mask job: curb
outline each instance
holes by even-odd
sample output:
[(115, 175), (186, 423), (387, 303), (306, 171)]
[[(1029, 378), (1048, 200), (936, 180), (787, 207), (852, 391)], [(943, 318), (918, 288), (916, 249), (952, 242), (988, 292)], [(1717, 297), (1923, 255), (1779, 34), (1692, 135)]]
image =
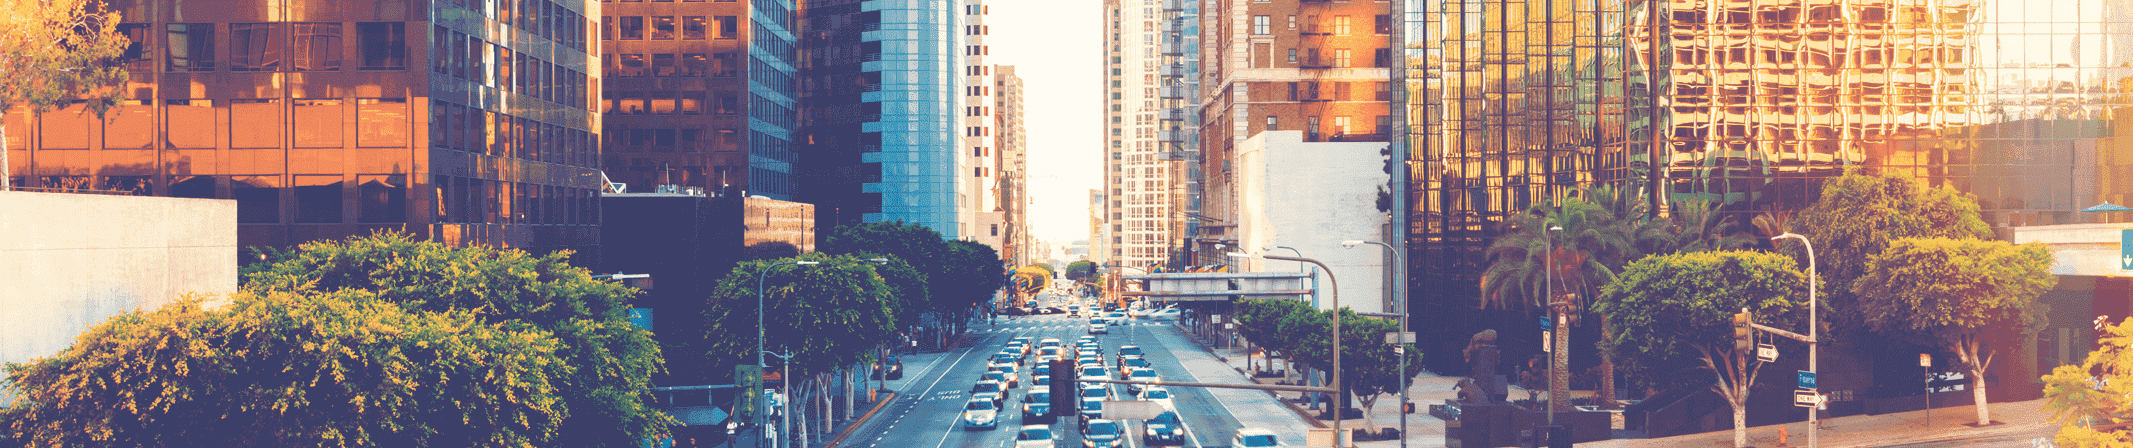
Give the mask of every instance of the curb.
[(868, 411), (857, 419), (848, 424), (846, 428), (838, 433), (835, 437), (822, 446), (822, 448), (835, 448), (855, 430), (870, 420), (872, 416), (896, 398), (898, 394), (893, 391), (886, 391), (886, 396), (878, 399), (876, 404)]

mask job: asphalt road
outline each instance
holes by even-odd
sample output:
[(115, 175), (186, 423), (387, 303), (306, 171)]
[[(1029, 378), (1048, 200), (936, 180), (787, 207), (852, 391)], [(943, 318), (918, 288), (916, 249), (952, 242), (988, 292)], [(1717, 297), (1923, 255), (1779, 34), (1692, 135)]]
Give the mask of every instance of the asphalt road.
[[(1008, 409), (1004, 409), (997, 429), (963, 429), (959, 417), (965, 402), (970, 398), (969, 389), (985, 369), (985, 357), (1002, 349), (1011, 338), (1025, 336), (1038, 340), (1049, 337), (1070, 343), (1086, 333), (1086, 317), (1038, 316), (1002, 317), (996, 326), (976, 325), (973, 346), (938, 354), (905, 356), (907, 377), (888, 383), (900, 395), (848, 438), (842, 446), (868, 448), (1012, 447), (1015, 434), (1025, 423), (1047, 425), (1063, 439), (1056, 446), (1067, 448), (1082, 447), (1076, 418), (1059, 418), (1054, 421), (1023, 422), (1017, 403), (1031, 388), (1028, 378), (1006, 398)], [(1108, 368), (1120, 345), (1139, 345), (1165, 381), (1198, 381), (1181, 367), (1171, 350), (1199, 350), (1167, 321), (1129, 320), (1126, 325), (1114, 327), (1109, 335), (1099, 334)], [(1238, 425), (1234, 418), (1203, 389), (1170, 387), (1188, 432), (1188, 439), (1182, 446), (1190, 448), (1225, 446)], [(1138, 421), (1127, 423), (1127, 448), (1142, 448), (1142, 427)], [(1113, 386), (1114, 398), (1123, 394), (1123, 386)], [(1022, 370), (1026, 374), (1031, 366), (1026, 363)]]

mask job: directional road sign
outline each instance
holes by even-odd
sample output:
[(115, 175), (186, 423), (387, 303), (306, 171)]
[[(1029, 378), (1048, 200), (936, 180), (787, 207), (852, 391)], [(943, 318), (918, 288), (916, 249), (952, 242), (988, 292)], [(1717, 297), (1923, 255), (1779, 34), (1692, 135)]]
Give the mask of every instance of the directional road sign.
[(1778, 352), (1773, 344), (1759, 344), (1757, 348), (1757, 353), (1758, 361), (1763, 362), (1774, 362), (1778, 356)]
[(1798, 387), (1801, 389), (1817, 389), (1817, 376), (1816, 372), (1806, 371), (1798, 371)]

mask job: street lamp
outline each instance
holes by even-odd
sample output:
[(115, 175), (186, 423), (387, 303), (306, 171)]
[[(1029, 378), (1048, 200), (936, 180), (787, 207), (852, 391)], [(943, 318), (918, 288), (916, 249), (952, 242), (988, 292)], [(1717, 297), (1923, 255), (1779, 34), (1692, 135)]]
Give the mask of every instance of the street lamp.
[(789, 349), (785, 354), (759, 350), (758, 355), (759, 359), (766, 353), (780, 357), (783, 362), (780, 387), (781, 393), (779, 406), (785, 409), (779, 413), (784, 421), (779, 425), (781, 434), (788, 433), (791, 429), (791, 406), (792, 396), (790, 392), (790, 360), (794, 355)]
[[(763, 346), (765, 337), (765, 328), (763, 319), (764, 299), (764, 283), (768, 273), (774, 268), (779, 266), (796, 265), (800, 266), (821, 264), (817, 261), (795, 261), (790, 263), (772, 263), (764, 265), (758, 273), (759, 282), (758, 287), (758, 300), (757, 319), (758, 323), (757, 366), (762, 366), (766, 363)], [(757, 408), (758, 429), (760, 426), (762, 417), (760, 412), (763, 408), (759, 400)], [(759, 429), (759, 434), (763, 433)], [(767, 437), (767, 433), (762, 435)]]
[[(1554, 267), (1552, 260), (1553, 253), (1551, 232), (1559, 232), (1563, 230), (1559, 225), (1552, 225), (1543, 229), (1545, 253), (1544, 278), (1546, 285), (1545, 299), (1549, 306), (1550, 311), (1555, 314), (1554, 318), (1558, 321), (1564, 320), (1561, 312), (1556, 311), (1556, 307), (1552, 284), (1552, 274)], [(1562, 397), (1557, 397), (1552, 395), (1555, 390), (1556, 376), (1555, 355), (1551, 352), (1548, 357), (1549, 361), (1549, 377), (1550, 401), (1547, 407), (1547, 419), (1549, 426), (1555, 426), (1555, 409)], [(1552, 322), (1548, 343), (1552, 346), (1555, 339), (1555, 332), (1563, 331), (1561, 327), (1567, 325), (1567, 322)], [(1552, 347), (1553, 350), (1564, 350), (1564, 347)]]
[[(1399, 357), (1400, 419), (1401, 447), (1407, 447), (1407, 416), (1406, 407), (1409, 403), (1408, 389), (1407, 358), (1404, 347), (1408, 344), (1408, 323), (1409, 315), (1405, 290), (1405, 282), (1396, 278), (1394, 282), (1394, 295), (1399, 311), (1399, 321), (1397, 333), (1399, 342), (1394, 346)], [(1359, 240), (1348, 240), (1341, 243), (1344, 247), (1352, 248), (1358, 245), (1369, 244), (1380, 246), (1391, 252), (1399, 273), (1404, 271), (1406, 267), (1404, 251), (1387, 243)]]
[[(1809, 347), (1809, 373), (1818, 375), (1818, 349), (1819, 345), (1818, 332), (1819, 323), (1817, 290), (1818, 282), (1816, 265), (1811, 242), (1806, 236), (1788, 232), (1771, 238), (1772, 241), (1783, 239), (1798, 239), (1806, 246), (1809, 264), (1810, 298), (1808, 305), (1810, 310)], [(1816, 407), (1808, 407), (1808, 431), (1811, 448), (1818, 445), (1817, 412), (1821, 405), (1818, 392)]]
[(1329, 389), (1335, 392), (1336, 402), (1332, 410), (1334, 418), (1333, 426), (1336, 446), (1344, 445), (1345, 434), (1341, 432), (1341, 421), (1345, 415), (1346, 400), (1339, 400), (1341, 388), (1341, 369), (1342, 365), (1341, 344), (1342, 333), (1337, 292), (1337, 281), (1332, 270), (1317, 260), (1308, 258), (1267, 255), (1256, 255), (1240, 252), (1232, 252), (1227, 255), (1234, 257), (1254, 258), (1309, 263), (1317, 266), (1326, 272), (1329, 284), (1328, 293), (1330, 306), (1334, 312), (1332, 318), (1332, 368)]
[[(1262, 246), (1262, 252), (1270, 251), (1276, 249), (1286, 249), (1291, 251), (1296, 254), (1295, 257), (1302, 257), (1300, 251), (1292, 247), (1284, 246)], [(1316, 287), (1316, 281), (1317, 267), (1313, 266), (1313, 270), (1309, 272), (1313, 281), (1313, 286)], [(1314, 308), (1319, 305), (1317, 296), (1314, 294), (1312, 299)]]

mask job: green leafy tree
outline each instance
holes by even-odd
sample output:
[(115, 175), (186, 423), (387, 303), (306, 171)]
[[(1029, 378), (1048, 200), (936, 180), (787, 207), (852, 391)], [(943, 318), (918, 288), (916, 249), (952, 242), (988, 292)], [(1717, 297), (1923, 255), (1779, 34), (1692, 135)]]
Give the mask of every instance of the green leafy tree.
[(556, 446), (558, 425), (568, 415), (555, 383), (569, 378), (571, 366), (560, 357), (561, 342), (540, 328), (489, 322), (471, 310), (424, 311), (379, 298), (367, 290), (343, 289), (329, 292), (247, 290), (226, 296), (191, 296), (151, 310), (117, 315), (79, 335), (75, 344), (54, 356), (7, 366), (8, 389), (17, 399), (0, 414), (12, 439), (32, 447), (93, 446), (190, 447), (255, 446), (439, 446)]
[(1639, 230), (1637, 244), (1643, 254), (1664, 254), (1669, 253), (1740, 249), (1753, 246), (1757, 241), (1742, 228), (1717, 210), (1711, 200), (1700, 198), (1674, 202), (1668, 217), (1651, 221)]
[(926, 274), (918, 271), (914, 266), (893, 255), (877, 255), (869, 253), (860, 253), (853, 256), (862, 259), (869, 260), (880, 258), (887, 261), (874, 265), (875, 270), (882, 278), (889, 291), (889, 303), (896, 329), (905, 329), (918, 325), (921, 315), (928, 310), (928, 300), (931, 296)]
[[(1927, 188), (1911, 178), (1891, 174), (1869, 175), (1854, 171), (1826, 182), (1817, 201), (1787, 221), (1793, 231), (1810, 238), (1817, 256), (1819, 275), (1831, 287), (1822, 297), (1833, 310), (1859, 310), (1862, 297), (1849, 287), (1868, 274), (1868, 260), (1883, 252), (1891, 241), (1904, 238), (1990, 239), (1990, 227), (1981, 220), (1978, 204), (1970, 196), (1945, 187)], [(1837, 312), (1826, 317), (1837, 332), (1865, 329), (1867, 313)], [(1804, 263), (1805, 259), (1800, 242), (1789, 240), (1778, 245)]]
[[(943, 265), (944, 271), (943, 282), (935, 286), (935, 292), (939, 297), (936, 302), (944, 311), (957, 312), (965, 311), (992, 299), (1009, 277), (1002, 269), (1000, 259), (996, 251), (990, 247), (973, 241), (947, 241), (948, 247)], [(962, 323), (961, 319), (951, 319), (951, 322)]]
[[(1249, 299), (1236, 302), (1233, 313), (1238, 323), (1237, 328), (1241, 336), (1252, 343), (1272, 351), (1290, 352), (1299, 340), (1294, 336), (1306, 330), (1296, 327), (1309, 319), (1308, 315), (1318, 312), (1304, 301), (1291, 299)], [(1271, 357), (1268, 361), (1271, 370)]]
[[(903, 303), (892, 299), (893, 290), (877, 271), (875, 264), (855, 256), (814, 253), (786, 259), (744, 262), (717, 284), (709, 300), (713, 302), (707, 309), (707, 354), (717, 367), (753, 363), (756, 358), (758, 294), (761, 290), (763, 346), (770, 351), (791, 351), (794, 377), (831, 372), (864, 360), (879, 342), (890, 338), (896, 330), (894, 304)], [(819, 262), (814, 265), (796, 265), (797, 260)]]
[[(9, 1), (0, 15), (0, 80), (0, 119), (15, 106), (25, 105), (33, 115), (82, 102), (85, 112), (92, 112), (100, 119), (125, 95), (123, 84), (129, 75), (118, 62), (131, 43), (117, 30), (121, 15), (98, 0)], [(0, 192), (12, 188), (7, 157), (5, 120), (0, 120)]]
[(2056, 277), (2049, 271), (2054, 261), (2049, 249), (2038, 243), (2016, 245), (2002, 241), (1960, 240), (1941, 238), (1908, 238), (1891, 241), (1885, 250), (1867, 261), (1864, 275), (1851, 286), (1861, 299), (1860, 310), (1869, 326), (1882, 332), (1914, 334), (1939, 341), (1941, 346), (1955, 352), (1969, 370), (1979, 426), (1990, 422), (1984, 377), (1995, 353), (1981, 341), (1987, 330), (2015, 324), (2028, 336), (2042, 329), (2045, 315), (2036, 299), (2056, 286)]
[[(943, 262), (948, 253), (946, 243), (939, 232), (921, 225), (898, 221), (841, 226), (823, 238), (820, 247), (821, 252), (833, 254), (853, 254), (864, 253), (892, 255), (905, 261), (927, 275), (929, 281), (935, 281), (944, 273)], [(940, 293), (936, 287), (934, 293)]]
[[(1268, 348), (1280, 350), (1289, 356), (1291, 362), (1324, 371), (1332, 371), (1332, 310), (1315, 310), (1307, 303), (1298, 300), (1278, 299), (1254, 299), (1241, 302), (1236, 313), (1240, 330), (1248, 338)], [(1385, 334), (1397, 331), (1397, 321), (1363, 317), (1344, 307), (1341, 311), (1341, 384), (1344, 395), (1338, 402), (1346, 403), (1348, 395), (1354, 397), (1366, 411), (1384, 394), (1398, 394), (1401, 377), (1400, 360), (1394, 345), (1386, 343)], [(1411, 378), (1422, 370), (1420, 355), (1408, 347), (1404, 355), (1409, 357), (1405, 377)]]
[(1746, 251), (1708, 251), (1652, 256), (1630, 263), (1614, 281), (1607, 284), (1593, 309), (1613, 323), (1613, 336), (1600, 344), (1630, 376), (1648, 384), (1689, 385), (1705, 382), (1700, 370), (1715, 374), (1717, 382), (1713, 387), (1733, 407), (1734, 446), (1746, 446), (1746, 404), (1761, 364), (1754, 361), (1753, 353), (1735, 351), (1732, 336), (1732, 315), (1746, 308), (1753, 313), (1756, 322), (1778, 328), (1798, 329), (1805, 319), (1798, 316), (1807, 295), (1807, 280), (1794, 261), (1781, 255)]
[(2118, 324), (2110, 324), (2099, 318), (2098, 329), (2102, 334), (2098, 342), (2098, 348), (2088, 354), (2082, 364), (2057, 366), (2050, 374), (2043, 377), (2046, 408), (2052, 410), (2061, 427), (2055, 438), (2056, 446), (2072, 448), (2111, 448), (2133, 445), (2133, 318)]
[[(1550, 397), (1567, 397), (1569, 374), (1569, 328), (1585, 310), (1584, 301), (1596, 296), (1601, 286), (1613, 279), (1615, 270), (1637, 255), (1634, 236), (1641, 217), (1620, 215), (1606, 206), (1621, 197), (1611, 187), (1602, 186), (1582, 191), (1580, 196), (1567, 198), (1557, 207), (1537, 206), (1511, 223), (1511, 228), (1487, 249), (1488, 266), (1481, 283), (1483, 308), (1542, 309), (1553, 314), (1557, 327), (1552, 345), (1567, 348), (1553, 351)], [(1550, 406), (1563, 411), (1571, 410), (1569, 400), (1551, 400)], [(1612, 360), (1603, 355), (1603, 369), (1611, 387)], [(1562, 227), (1561, 231), (1546, 230), (1552, 226)], [(1603, 335), (1608, 322), (1602, 319)], [(1602, 391), (1610, 399), (1612, 391)], [(1553, 290), (1550, 295), (1551, 270)]]
[(291, 258), (245, 277), (244, 288), (271, 291), (321, 291), (360, 290), (376, 293), (377, 298), (416, 310), (439, 312), (465, 311), (515, 331), (538, 329), (551, 333), (560, 343), (558, 354), (571, 369), (554, 381), (569, 416), (558, 429), (557, 444), (572, 446), (623, 446), (664, 432), (669, 417), (648, 405), (650, 377), (662, 368), (662, 355), (650, 333), (628, 322), (629, 300), (637, 291), (614, 282), (593, 279), (587, 270), (568, 264), (568, 250), (537, 256), (519, 250), (477, 246), (454, 248), (436, 242), (416, 241), (404, 234), (383, 233), (341, 241), (317, 241), (300, 245)]
[(1065, 268), (1065, 278), (1072, 281), (1082, 282), (1096, 274), (1096, 266), (1093, 262), (1086, 260), (1079, 260), (1071, 263)]

